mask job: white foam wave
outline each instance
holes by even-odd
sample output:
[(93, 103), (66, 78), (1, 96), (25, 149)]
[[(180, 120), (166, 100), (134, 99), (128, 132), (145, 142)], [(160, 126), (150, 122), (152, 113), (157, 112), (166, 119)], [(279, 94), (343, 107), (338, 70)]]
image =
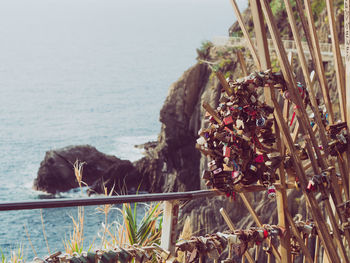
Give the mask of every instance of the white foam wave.
[(157, 140), (157, 135), (151, 135), (147, 136), (124, 136), (115, 138), (114, 141), (113, 145), (114, 150), (108, 154), (112, 154), (118, 157), (118, 158), (125, 159), (132, 161), (132, 162), (137, 160), (143, 157), (143, 154), (144, 150), (142, 149), (136, 148), (135, 145), (143, 144), (144, 143)]

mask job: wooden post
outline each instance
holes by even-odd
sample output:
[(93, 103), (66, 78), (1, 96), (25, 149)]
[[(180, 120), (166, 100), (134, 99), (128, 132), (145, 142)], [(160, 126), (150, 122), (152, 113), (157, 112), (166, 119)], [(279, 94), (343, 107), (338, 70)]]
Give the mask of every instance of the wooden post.
[(172, 256), (175, 256), (176, 233), (176, 228), (178, 220), (179, 205), (178, 205), (177, 201), (164, 201), (163, 220), (161, 239), (161, 247), (166, 250), (170, 252)]

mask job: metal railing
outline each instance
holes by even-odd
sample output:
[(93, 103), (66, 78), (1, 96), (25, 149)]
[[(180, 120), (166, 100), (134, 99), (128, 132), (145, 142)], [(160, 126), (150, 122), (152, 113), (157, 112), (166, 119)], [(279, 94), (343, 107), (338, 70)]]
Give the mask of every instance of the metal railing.
[(129, 203), (142, 202), (165, 201), (182, 200), (188, 200), (205, 197), (212, 197), (218, 194), (217, 192), (210, 190), (197, 190), (199, 191), (181, 192), (163, 193), (147, 194), (129, 195), (125, 195), (105, 197), (99, 197), (83, 198), (75, 199), (71, 198), (63, 199), (58, 199), (38, 200), (28, 201), (0, 203), (0, 211), (21, 210), (26, 210), (48, 208), (72, 207), (75, 206), (90, 206), (94, 205), (115, 204)]
[(0, 211), (27, 210), (49, 208), (57, 208), (79, 206), (88, 206), (110, 204), (134, 203), (137, 202), (149, 202), (164, 201), (162, 230), (161, 237), (161, 247), (175, 256), (176, 232), (176, 228), (178, 220), (179, 204), (178, 200), (191, 200), (201, 198), (219, 196), (218, 192), (211, 190), (198, 190), (198, 191), (164, 193), (128, 195), (84, 198), (75, 199), (71, 198), (67, 199), (58, 199), (38, 200), (14, 202), (0, 202)]
[[(221, 46), (242, 47), (247, 46), (246, 39), (242, 37), (232, 37), (222, 36), (218, 36), (213, 38), (213, 41), (212, 41), (215, 46)], [(321, 52), (324, 61), (329, 61), (333, 60), (332, 45), (329, 43), (319, 43)], [(284, 47), (288, 53), (290, 51), (296, 53), (297, 51), (296, 44), (294, 40), (282, 40)], [(309, 48), (307, 42), (302, 42), (302, 46), (305, 54), (309, 55), (310, 53)], [(275, 50), (275, 48), (272, 39), (268, 39), (268, 44), (269, 50)], [(345, 56), (345, 52), (344, 45), (340, 45), (341, 55), (343, 57)], [(256, 42), (255, 38), (252, 38), (252, 40), (256, 47)]]

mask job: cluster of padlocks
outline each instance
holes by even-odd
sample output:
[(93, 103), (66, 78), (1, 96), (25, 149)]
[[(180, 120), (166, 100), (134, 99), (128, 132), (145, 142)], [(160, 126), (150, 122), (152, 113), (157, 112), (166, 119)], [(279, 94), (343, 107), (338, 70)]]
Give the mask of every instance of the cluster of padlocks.
[[(290, 100), (290, 94), (286, 87), (283, 77), (280, 73), (274, 73), (268, 70), (264, 72), (255, 72), (244, 78), (233, 81), (228, 79), (228, 85), (222, 91), (218, 106), (215, 110), (208, 103), (203, 103), (206, 113), (207, 128), (199, 129), (196, 147), (208, 158), (208, 169), (203, 172), (202, 177), (206, 182), (207, 186), (213, 187), (225, 193), (228, 197), (233, 196), (236, 184), (249, 185), (258, 182), (268, 188), (268, 198), (275, 198), (275, 192), (274, 182), (279, 179), (275, 171), (283, 161), (284, 166), (291, 178), (295, 173), (292, 160), (289, 155), (282, 156), (272, 146), (277, 140), (272, 128), (274, 120), (273, 114), (274, 108), (259, 100), (258, 88), (268, 87), (272, 89), (278, 89), (284, 99)], [(345, 122), (328, 126), (326, 113), (322, 112), (322, 119), (327, 127), (330, 140), (328, 145), (329, 153), (333, 156), (337, 156), (347, 150), (348, 133)], [(326, 172), (319, 175), (314, 175), (310, 181), (307, 190), (312, 191), (316, 189), (319, 184), (329, 185), (329, 177)], [(297, 83), (297, 89), (301, 96), (305, 108), (310, 104), (309, 95), (303, 84)], [(301, 161), (309, 158), (304, 146), (295, 143), (296, 148)], [(295, 117), (295, 111), (291, 118), (290, 125), (292, 125)], [(310, 125), (314, 125), (313, 121)]]
[(262, 242), (268, 238), (274, 239), (283, 236), (284, 230), (277, 226), (273, 225), (264, 225), (263, 227), (232, 231), (220, 232), (202, 237), (193, 237), (189, 240), (180, 240), (177, 244), (177, 249), (186, 253), (186, 262), (197, 262), (199, 258), (203, 256), (208, 257), (213, 260), (218, 260), (226, 248), (228, 249), (228, 256), (226, 260), (222, 260), (221, 262), (232, 262), (233, 255), (240, 257), (250, 248), (254, 247), (254, 245), (261, 245)]
[(348, 135), (347, 128), (347, 123), (345, 122), (342, 122), (335, 124), (327, 127), (328, 131), (327, 131), (329, 136), (331, 140), (328, 144), (330, 154), (333, 156), (338, 156), (347, 150)]
[(259, 100), (257, 90), (268, 84), (270, 88), (274, 88), (279, 89), (285, 98), (289, 99), (288, 91), (286, 90), (284, 79), (280, 73), (273, 73), (269, 70), (264, 72), (255, 72), (245, 78), (234, 81), (228, 80), (229, 88), (222, 92), (219, 102), (219, 106), (215, 109), (211, 108), (208, 104), (204, 103), (203, 106), (207, 111), (206, 118), (208, 122), (208, 127), (204, 128), (199, 131), (200, 138), (197, 141), (197, 148), (209, 158), (208, 165), (208, 170), (203, 173), (202, 178), (207, 181), (207, 186), (212, 186), (224, 192), (229, 196), (234, 193), (233, 189), (236, 184), (250, 185), (258, 181), (269, 188), (269, 197), (275, 197), (275, 190), (273, 184), (277, 178), (275, 171), (282, 160), (282, 158), (277, 151), (271, 150), (271, 146), (275, 143), (276, 137), (272, 130), (274, 109)]
[(52, 254), (44, 259), (35, 258), (33, 263), (109, 263), (113, 262), (124, 263), (129, 263), (134, 262), (134, 263), (159, 262), (164, 262), (168, 260), (173, 262), (177, 262), (175, 257), (168, 251), (162, 248), (157, 244), (153, 244), (152, 246), (146, 247), (141, 247), (137, 245), (130, 245), (124, 248), (120, 247), (117, 247), (113, 249), (104, 250), (104, 249), (93, 251), (88, 252), (76, 253), (76, 252), (71, 255), (65, 253), (59, 252)]

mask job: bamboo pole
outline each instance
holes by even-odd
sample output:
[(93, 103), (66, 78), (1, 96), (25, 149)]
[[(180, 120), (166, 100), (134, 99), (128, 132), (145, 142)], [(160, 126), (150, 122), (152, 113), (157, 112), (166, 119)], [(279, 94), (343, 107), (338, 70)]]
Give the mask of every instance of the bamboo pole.
[(237, 56), (239, 60), (242, 71), (244, 76), (247, 76), (248, 74), (248, 72), (246, 64), (241, 51), (237, 50), (239, 51), (236, 51)]
[(331, 0), (326, 0), (327, 8), (327, 12), (330, 28), (330, 32), (332, 43), (332, 47), (334, 58), (335, 69), (337, 82), (337, 86), (340, 106), (340, 110), (341, 116), (343, 121), (346, 121), (346, 109), (345, 107), (346, 103), (345, 80), (343, 63), (340, 51), (339, 40), (338, 42), (338, 37), (335, 26), (335, 19), (334, 14), (333, 1)]
[(315, 263), (319, 262), (318, 261), (318, 257), (320, 246), (319, 238), (317, 235), (316, 237), (315, 244), (316, 242), (315, 247), (314, 262)]
[(257, 0), (249, 0), (250, 4), (250, 9), (251, 9), (255, 35), (257, 47), (257, 51), (262, 71), (271, 68), (271, 64), (270, 57), (267, 40), (265, 26), (262, 13), (261, 10), (260, 2)]
[(233, 8), (238, 22), (245, 38), (247, 42), (248, 48), (250, 51), (253, 58), (255, 64), (259, 71), (261, 69), (261, 65), (258, 56), (254, 47), (254, 45), (244, 24), (243, 19), (240, 12), (235, 0), (230, 0), (231, 4)]
[[(340, 112), (342, 121), (346, 121), (346, 98), (345, 80), (344, 67), (341, 55), (338, 37), (335, 26), (335, 21), (333, 4), (333, 0), (326, 0), (327, 8), (327, 12), (330, 28), (330, 32), (332, 43), (332, 52), (333, 50), (335, 68), (337, 84), (338, 96), (340, 107)], [(341, 174), (344, 179), (344, 183), (348, 184), (348, 179), (346, 175), (348, 174), (348, 157), (346, 153), (343, 153), (341, 158), (338, 157), (338, 162), (341, 165), (340, 170)], [(348, 192), (348, 187), (346, 187), (346, 192)]]
[(317, 202), (313, 194), (306, 192), (306, 187), (307, 181), (303, 170), (301, 164), (299, 157), (295, 153), (294, 145), (291, 137), (284, 122), (282, 114), (279, 108), (276, 100), (274, 100), (275, 108), (275, 116), (279, 126), (283, 129), (283, 137), (290, 152), (294, 162), (296, 171), (299, 176), (302, 191), (307, 201), (310, 206), (313, 217), (318, 219), (315, 221), (318, 231), (321, 240), (324, 245), (328, 257), (334, 259), (334, 262), (340, 263), (340, 260), (337, 254), (336, 249), (333, 242), (328, 242), (333, 239), (328, 231), (328, 228), (324, 220), (320, 210)]
[[(317, 71), (319, 80), (321, 85), (321, 89), (322, 93), (329, 116), (329, 120), (332, 125), (334, 123), (334, 119), (332, 107), (329, 97), (329, 91), (325, 76), (323, 65), (315, 28), (311, 8), (309, 0), (305, 0), (305, 6), (309, 23), (309, 28), (304, 16), (304, 10), (300, 2), (300, 0), (296, 0), (296, 4), (298, 11), (304, 30), (305, 34), (309, 47), (312, 59)], [(350, 186), (348, 176), (349, 172), (348, 163), (350, 163), (349, 156), (348, 154), (347, 158), (344, 153), (343, 158), (346, 158), (346, 161), (345, 161), (338, 157), (337, 158), (340, 165), (340, 172), (342, 176), (344, 181), (349, 187), (348, 192), (350, 192)], [(346, 12), (344, 12), (344, 16), (346, 17)]]
[[(308, 248), (308, 245), (309, 239), (307, 236), (305, 239), (305, 247)], [(305, 254), (303, 257), (303, 263), (306, 263), (307, 261)], [(311, 263), (313, 262), (311, 257)]]
[[(286, 55), (281, 40), (278, 35), (277, 26), (272, 18), (273, 16), (269, 4), (266, 0), (262, 0), (263, 9), (267, 23), (269, 27), (278, 56), (283, 74), (289, 91), (293, 100), (298, 107), (298, 116), (300, 121), (301, 129), (304, 134), (308, 131), (310, 137), (317, 155), (320, 159), (320, 152), (318, 148), (317, 142), (310, 126), (306, 120), (307, 120), (306, 112), (302, 105), (299, 92), (295, 92), (293, 89), (296, 85), (288, 64)], [(321, 238), (326, 248), (328, 256), (336, 262), (339, 262), (339, 258), (337, 254), (336, 249), (333, 242), (326, 243), (326, 240), (332, 240), (329, 238), (324, 238), (329, 234), (326, 230), (324, 220), (318, 224), (320, 232), (325, 236)], [(311, 195), (307, 195), (315, 218), (317, 218), (321, 221), (319, 217), (315, 216), (319, 209), (317, 203), (313, 202), (316, 200)], [(333, 212), (330, 208), (329, 201), (325, 200), (326, 207), (330, 217), (333, 227), (336, 223), (334, 217)], [(318, 164), (313, 156), (313, 152), (308, 143), (306, 144), (310, 159), (313, 163)], [(301, 167), (299, 167), (300, 175), (300, 181), (304, 181), (301, 187), (305, 187), (306, 179), (305, 174), (301, 171)], [(282, 125), (284, 129), (284, 136), (289, 135), (285, 126), (280, 119), (280, 125)], [(319, 159), (322, 169), (324, 169), (325, 165), (324, 160)], [(316, 173), (318, 172), (319, 166), (313, 165)], [(282, 115), (279, 108), (275, 111), (279, 113), (282, 119)], [(332, 229), (339, 234), (339, 230), (335, 227)], [(275, 109), (278, 108), (277, 101), (274, 101), (275, 105)], [(289, 150), (294, 151), (294, 146)], [(299, 159), (296, 155), (294, 158)], [(307, 192), (303, 189), (304, 194)]]
[(320, 130), (320, 136), (324, 149), (327, 149), (327, 143), (326, 132), (320, 116), (317, 102), (316, 97), (316, 93), (311, 79), (306, 60), (302, 45), (300, 35), (296, 23), (293, 12), (292, 7), (289, 0), (284, 0), (285, 5), (290, 25), (292, 30), (293, 38), (294, 38), (300, 63), (305, 80), (306, 86), (310, 92), (309, 92), (311, 104), (312, 111), (314, 112), (316, 122)]
[[(279, 248), (279, 252), (282, 259), (286, 262), (291, 263), (290, 239), (290, 235), (289, 226), (284, 214), (285, 208), (286, 210), (288, 205), (287, 203), (286, 186), (285, 171), (282, 162), (279, 168), (279, 173), (280, 183), (283, 188), (276, 190), (276, 195), (278, 218), (278, 224), (285, 229), (286, 229), (285, 238), (281, 240)], [(271, 64), (269, 51), (268, 46), (264, 20), (263, 15), (261, 11), (261, 5), (259, 0), (250, 0), (250, 8), (251, 8), (257, 47), (261, 69), (264, 70), (271, 68)], [(265, 101), (267, 105), (272, 106), (272, 98), (275, 97), (275, 92), (268, 87), (264, 87), (264, 91)], [(277, 125), (274, 125), (274, 129), (277, 139), (277, 148), (283, 157), (284, 152), (284, 148), (282, 146), (279, 129)]]
[(320, 49), (316, 33), (316, 31), (312, 14), (310, 2), (309, 0), (304, 0), (305, 6), (306, 15), (308, 22), (308, 27), (305, 19), (304, 14), (304, 10), (301, 5), (300, 0), (296, 0), (296, 4), (301, 20), (309, 47), (310, 52), (315, 68), (316, 66), (317, 75), (319, 79), (325, 105), (327, 109), (329, 116), (330, 123), (333, 124), (334, 122), (334, 116), (330, 98), (329, 95), (329, 90), (325, 76), (325, 73), (323, 65), (322, 60)]
[(218, 71), (216, 73), (217, 78), (219, 79), (220, 83), (228, 95), (230, 96), (232, 95), (232, 91), (222, 72)]

